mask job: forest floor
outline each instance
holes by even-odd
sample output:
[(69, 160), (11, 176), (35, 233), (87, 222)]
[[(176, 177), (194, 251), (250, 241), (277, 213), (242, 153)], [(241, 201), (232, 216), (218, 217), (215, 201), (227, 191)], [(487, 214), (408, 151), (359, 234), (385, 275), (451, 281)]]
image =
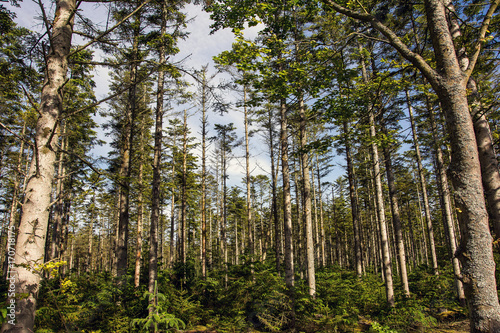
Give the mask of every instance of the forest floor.
[(453, 333), (457, 332), (462, 333), (470, 332), (470, 324), (469, 320), (463, 320), (461, 321), (445, 323), (440, 323), (433, 332), (450, 333), (454, 332)]
[[(439, 323), (436, 327), (432, 328), (425, 329), (421, 328), (420, 330), (416, 329), (409, 330), (409, 332), (422, 332), (445, 333), (466, 333), (470, 332), (470, 325), (469, 320), (463, 320), (459, 321), (456, 321), (444, 323)], [(218, 331), (209, 329), (205, 327), (200, 325), (188, 330), (180, 331), (186, 333), (217, 333)], [(248, 330), (244, 332), (256, 333), (260, 333), (260, 331), (254, 330)], [(364, 327), (358, 332), (367, 332), (366, 327)], [(369, 330), (368, 330), (368, 332), (374, 332)]]

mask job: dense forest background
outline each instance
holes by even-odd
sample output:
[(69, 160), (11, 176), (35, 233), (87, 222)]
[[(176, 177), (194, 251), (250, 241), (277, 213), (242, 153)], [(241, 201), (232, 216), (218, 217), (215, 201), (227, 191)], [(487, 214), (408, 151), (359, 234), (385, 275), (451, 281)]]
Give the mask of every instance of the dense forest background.
[[(498, 63), (499, 21), (496, 13), (499, 2), (426, 0), (422, 3), (387, 1), (278, 1), (228, 0), (206, 1), (149, 0), (22, 2), (0, 5), (0, 193), (2, 280), (1, 332), (257, 332), (418, 332), (500, 332), (500, 306), (498, 302), (500, 210)], [(203, 31), (218, 35), (221, 31), (234, 41), (231, 48), (217, 53), (209, 64), (200, 64), (196, 54), (220, 49), (203, 43), (182, 49), (197, 18), (191, 13), (203, 9), (212, 18)], [(36, 6), (36, 23), (27, 27), (24, 8)]]

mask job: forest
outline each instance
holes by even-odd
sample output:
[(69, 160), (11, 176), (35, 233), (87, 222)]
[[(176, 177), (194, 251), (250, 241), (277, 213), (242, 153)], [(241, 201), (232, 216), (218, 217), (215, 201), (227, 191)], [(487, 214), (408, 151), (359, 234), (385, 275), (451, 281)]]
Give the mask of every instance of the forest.
[[(499, 273), (500, 253), (500, 113), (498, 60), (500, 37), (499, 0), (480, 1), (308, 0), (52, 0), (11, 0), (0, 3), (0, 255), (3, 275), (0, 281), (0, 311), (1, 333), (95, 332), (500, 332)], [(202, 19), (192, 15), (196, 8), (211, 18), (202, 29), (214, 36), (224, 31), (233, 45), (213, 56), (209, 64), (199, 65), (190, 54), (209, 52), (207, 43), (182, 50), (193, 26)], [(27, 18), (25, 9), (36, 7), (36, 16)]]

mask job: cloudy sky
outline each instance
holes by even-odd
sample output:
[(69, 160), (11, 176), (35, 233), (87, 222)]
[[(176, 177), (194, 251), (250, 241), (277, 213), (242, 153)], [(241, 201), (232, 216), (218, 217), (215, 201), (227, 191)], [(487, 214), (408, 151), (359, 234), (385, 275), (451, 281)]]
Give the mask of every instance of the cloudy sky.
[[(189, 32), (189, 37), (179, 43), (180, 53), (172, 60), (176, 61), (187, 58), (184, 63), (185, 68), (199, 69), (204, 65), (209, 64), (210, 73), (215, 73), (212, 57), (225, 50), (230, 49), (234, 39), (232, 32), (227, 29), (210, 34), (210, 27), (211, 21), (209, 15), (202, 10), (201, 6), (187, 5), (184, 10), (190, 20), (186, 30)], [(35, 31), (44, 31), (40, 17), (40, 8), (31, 0), (25, 0), (20, 3), (20, 8), (9, 7), (17, 13), (16, 23)], [(269, 173), (270, 165), (267, 147), (258, 135), (251, 138), (251, 169), (253, 175)], [(230, 112), (222, 117), (214, 113), (209, 114), (210, 131), (209, 135), (214, 135), (213, 126), (217, 123), (225, 124), (233, 122), (238, 131), (238, 137), (243, 138), (243, 113), (235, 108)], [(234, 153), (241, 158), (232, 159), (229, 169), (230, 184), (241, 186), (241, 182), (244, 175), (244, 146)], [(81, 8), (82, 16), (90, 18), (95, 24), (105, 24), (107, 16), (106, 6), (89, 3), (84, 3)], [(97, 85), (96, 96), (100, 100), (108, 95), (109, 77), (107, 68), (96, 68), (94, 75), (94, 79)], [(195, 106), (183, 105), (176, 111), (180, 111), (184, 108), (189, 108), (190, 115), (189, 119), (192, 135), (199, 138), (200, 127), (199, 120), (201, 116)], [(106, 156), (110, 148), (106, 145), (93, 150), (94, 157)], [(53, 17), (53, 2), (45, 0), (41, 0), (44, 4), (49, 17)], [(252, 38), (258, 34), (259, 26), (245, 30), (245, 37)], [(95, 121), (101, 125), (106, 123), (106, 119), (97, 115)], [(108, 140), (103, 130), (98, 130), (100, 139)], [(83, 44), (82, 40), (75, 36), (73, 44)], [(226, 95), (226, 99), (236, 101), (236, 96)], [(214, 81), (224, 80), (224, 75), (218, 75)], [(99, 57), (100, 52), (96, 50), (96, 57)], [(100, 109), (104, 109), (108, 106), (103, 104)]]

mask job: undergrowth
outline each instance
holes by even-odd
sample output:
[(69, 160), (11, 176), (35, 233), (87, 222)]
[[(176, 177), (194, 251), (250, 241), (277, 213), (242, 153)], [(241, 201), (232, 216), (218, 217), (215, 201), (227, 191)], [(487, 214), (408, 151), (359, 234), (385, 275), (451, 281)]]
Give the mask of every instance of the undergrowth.
[[(77, 332), (97, 333), (146, 332), (155, 324), (158, 328), (157, 332), (180, 331), (184, 328), (222, 332), (244, 332), (248, 331), (271, 332), (290, 331), (293, 326), (297, 332), (414, 332), (430, 330), (440, 321), (463, 319), (467, 313), (455, 300), (451, 268), (443, 269), (438, 277), (426, 267), (418, 267), (409, 274), (411, 298), (405, 299), (402, 294), (397, 294), (396, 308), (386, 307), (384, 285), (379, 276), (369, 273), (359, 279), (353, 272), (334, 267), (319, 270), (316, 277), (317, 293), (314, 299), (309, 296), (307, 284), (297, 276), (293, 295), (285, 286), (283, 277), (277, 274), (271, 264), (255, 263), (250, 265), (228, 266), (227, 272), (223, 270), (212, 271), (207, 279), (198, 277), (192, 265), (186, 265), (187, 279), (181, 280), (183, 266), (159, 272), (157, 288), (158, 304), (152, 313), (147, 310), (153, 295), (147, 292), (147, 277), (145, 272), (139, 288), (134, 288), (131, 271), (125, 288), (121, 288), (108, 271), (94, 274), (71, 275), (65, 278), (57, 276), (44, 280), (40, 291), (36, 321), (36, 332), (42, 333)], [(5, 285), (1, 284), (0, 291), (5, 298)], [(395, 285), (398, 291), (399, 286), (396, 278)]]

